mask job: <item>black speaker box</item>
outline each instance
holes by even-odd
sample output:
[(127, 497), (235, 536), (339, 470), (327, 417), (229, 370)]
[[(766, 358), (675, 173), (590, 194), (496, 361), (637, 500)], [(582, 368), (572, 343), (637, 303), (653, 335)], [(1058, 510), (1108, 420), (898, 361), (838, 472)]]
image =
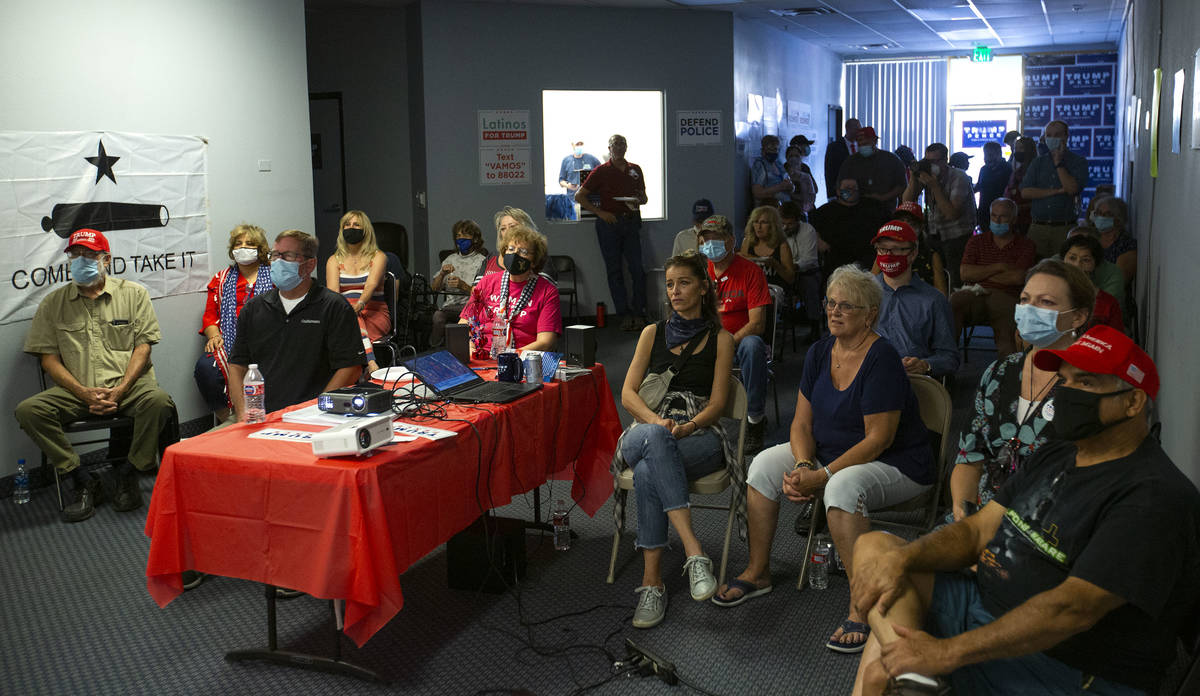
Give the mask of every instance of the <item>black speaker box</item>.
[(469, 333), (469, 326), (465, 324), (446, 324), (445, 329), (445, 347), (449, 352), (465, 364), (469, 363), (470, 356)]
[[(447, 542), (447, 580), (449, 588), (499, 594), (524, 579), (526, 573), (525, 534), (526, 525), (522, 519), (483, 516)], [(491, 548), (491, 559), (487, 552)]]
[(568, 366), (577, 367), (592, 367), (595, 363), (596, 339), (596, 327), (585, 325), (566, 326), (566, 362)]

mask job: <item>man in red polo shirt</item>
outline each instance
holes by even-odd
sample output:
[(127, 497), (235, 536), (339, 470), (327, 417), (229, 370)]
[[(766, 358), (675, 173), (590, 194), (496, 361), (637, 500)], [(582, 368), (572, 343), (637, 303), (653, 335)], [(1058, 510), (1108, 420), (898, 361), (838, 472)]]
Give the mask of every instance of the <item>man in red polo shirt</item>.
[(772, 311), (772, 302), (764, 273), (756, 264), (735, 253), (735, 243), (731, 225), (725, 216), (715, 215), (705, 220), (698, 235), (701, 253), (709, 259), (708, 272), (716, 287), (716, 294), (723, 328), (733, 334), (736, 347), (735, 363), (741, 370), (741, 377), (747, 393), (747, 415), (748, 425), (745, 448), (748, 454), (762, 449), (765, 426), (765, 400), (767, 384), (767, 346), (762, 335), (766, 326), (767, 312)]
[(1014, 310), (1024, 284), (1026, 273), (1036, 260), (1036, 246), (1026, 237), (1013, 234), (1011, 225), (1017, 214), (1017, 206), (1011, 199), (999, 198), (992, 202), (990, 213), (990, 229), (970, 238), (965, 247), (959, 272), (964, 283), (976, 284), (979, 289), (968, 286), (953, 293), (950, 299), (954, 316), (955, 336), (959, 335), (964, 325), (990, 325), (993, 329), (999, 359), (1016, 351)]
[[(640, 206), (648, 201), (643, 172), (639, 166), (626, 160), (627, 142), (623, 135), (615, 134), (609, 138), (609, 160), (593, 169), (575, 195), (575, 200), (584, 209), (596, 215), (596, 232), (616, 313), (623, 316), (622, 329), (628, 331), (638, 330), (646, 324), (646, 287), (642, 259)], [(632, 302), (628, 301), (621, 265), (622, 258), (628, 267), (632, 282)]]

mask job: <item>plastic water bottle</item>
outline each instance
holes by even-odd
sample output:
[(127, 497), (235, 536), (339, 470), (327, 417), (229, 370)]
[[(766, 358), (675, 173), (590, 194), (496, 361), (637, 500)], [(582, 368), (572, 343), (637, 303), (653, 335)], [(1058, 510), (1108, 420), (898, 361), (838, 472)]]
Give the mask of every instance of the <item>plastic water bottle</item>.
[(492, 338), (490, 352), (490, 357), (496, 359), (499, 354), (508, 350), (507, 340), (508, 328), (507, 323), (500, 314), (497, 314), (492, 323)]
[(16, 472), (14, 478), (13, 501), (17, 504), (24, 504), (30, 501), (30, 492), (28, 472), (27, 472), (24, 459), (19, 459)]
[(262, 374), (259, 370), (257, 364), (250, 364), (244, 380), (243, 387), (245, 402), (246, 423), (262, 423), (266, 421), (265, 400), (265, 382)]
[(809, 576), (809, 586), (814, 589), (823, 590), (828, 589), (828, 574), (830, 557), (832, 545), (824, 539), (818, 538), (809, 560), (810, 567)]
[(553, 512), (552, 522), (553, 530), (553, 537), (555, 549), (559, 551), (569, 550), (571, 541), (570, 534), (570, 524), (568, 508), (565, 502), (561, 499), (556, 502)]

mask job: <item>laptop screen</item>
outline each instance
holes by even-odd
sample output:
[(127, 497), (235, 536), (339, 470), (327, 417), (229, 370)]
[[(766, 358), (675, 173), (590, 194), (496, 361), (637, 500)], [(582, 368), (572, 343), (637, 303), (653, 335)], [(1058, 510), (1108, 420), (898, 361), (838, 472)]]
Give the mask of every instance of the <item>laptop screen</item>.
[(417, 356), (405, 362), (408, 368), (419, 376), (422, 381), (440, 392), (444, 392), (455, 387), (471, 381), (478, 378), (475, 372), (466, 366), (447, 350), (441, 350)]

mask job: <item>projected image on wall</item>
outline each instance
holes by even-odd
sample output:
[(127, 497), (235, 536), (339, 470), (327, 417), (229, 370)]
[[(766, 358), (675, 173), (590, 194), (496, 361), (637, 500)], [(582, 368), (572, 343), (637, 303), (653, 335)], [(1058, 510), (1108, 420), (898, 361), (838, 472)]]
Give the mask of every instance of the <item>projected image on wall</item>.
[[(591, 170), (608, 159), (607, 141), (612, 134), (624, 135), (628, 143), (627, 160), (640, 166), (645, 177), (648, 202), (639, 208), (643, 219), (663, 219), (665, 208), (665, 190), (663, 93), (658, 91), (615, 91), (547, 90), (543, 92), (543, 121), (546, 218), (553, 221), (580, 220), (580, 208), (574, 201), (574, 195)], [(584, 218), (591, 219), (591, 215), (583, 211)]]

